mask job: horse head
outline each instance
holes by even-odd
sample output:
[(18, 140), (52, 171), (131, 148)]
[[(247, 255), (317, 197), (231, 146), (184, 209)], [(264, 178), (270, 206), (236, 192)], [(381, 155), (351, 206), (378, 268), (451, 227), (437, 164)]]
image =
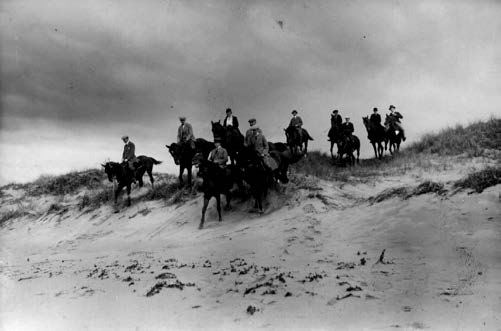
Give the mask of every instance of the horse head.
[(172, 143), (171, 145), (166, 145), (167, 149), (168, 147), (169, 152), (172, 156), (176, 165), (179, 165), (181, 156), (180, 149), (180, 145), (176, 143)]
[(104, 167), (104, 170), (108, 177), (108, 180), (111, 182), (113, 182), (113, 179), (116, 174), (114, 168), (114, 163), (112, 162), (108, 162), (104, 164), (100, 164)]
[(214, 137), (225, 137), (225, 133), (226, 131), (224, 127), (220, 122), (220, 121), (215, 122), (211, 121), (212, 132)]

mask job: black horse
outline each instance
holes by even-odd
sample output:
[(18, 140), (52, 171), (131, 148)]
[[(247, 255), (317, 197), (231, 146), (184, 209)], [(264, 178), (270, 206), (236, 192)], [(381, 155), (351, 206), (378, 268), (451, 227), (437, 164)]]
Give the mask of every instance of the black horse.
[(330, 142), (330, 148), (331, 158), (335, 160), (335, 156), (333, 152), (334, 145), (337, 144), (337, 148), (339, 153), (339, 143), (342, 137), (342, 132), (341, 128), (337, 126), (332, 126), (334, 127), (331, 127), (328, 133), (328, 137)]
[[(391, 119), (387, 114), (385, 120), (384, 126), (388, 128), (386, 131), (387, 138), (389, 142), (389, 150), (392, 155), (394, 152), (398, 152), (403, 138), (402, 132), (397, 130), (393, 124), (392, 120)], [(386, 145), (385, 148), (386, 150)]]
[(122, 164), (115, 162), (109, 162), (102, 164), (104, 170), (107, 175), (110, 182), (112, 182), (116, 177), (118, 185), (114, 193), (114, 202), (116, 207), (119, 194), (125, 186), (127, 189), (127, 206), (131, 205), (130, 193), (131, 191), (131, 185), (134, 179), (132, 171), (128, 171), (126, 162)]
[(118, 197), (123, 188), (126, 187), (128, 196), (127, 205), (130, 206), (131, 202), (130, 196), (131, 186), (135, 179), (139, 181), (139, 186), (143, 187), (143, 181), (142, 177), (147, 171), (153, 188), (154, 180), (152, 173), (153, 166), (162, 163), (151, 157), (142, 155), (137, 157), (137, 161), (133, 163), (136, 168), (135, 172), (129, 171), (127, 163), (108, 162), (104, 164), (102, 164), (110, 182), (114, 182), (112, 181), (117, 178), (118, 185), (115, 191), (114, 198), (115, 206), (117, 203)]
[(383, 126), (374, 123), (370, 121), (368, 116), (366, 117), (362, 117), (364, 124), (368, 133), (368, 138), (373, 147), (375, 154), (376, 158), (382, 159), (384, 150), (383, 143), (387, 144), (387, 139), (385, 130)]
[(289, 182), (287, 175), (288, 171), (290, 165), (295, 163), (299, 161), (303, 155), (293, 154), (291, 150), (287, 144), (281, 142), (271, 143), (273, 142), (268, 142), (270, 156), (274, 158), (278, 165), (278, 169), (273, 172), (274, 178), (285, 184)]
[[(346, 136), (340, 139), (339, 144), (338, 157), (340, 162), (345, 154), (348, 158), (348, 160), (351, 165), (355, 165), (355, 159), (358, 164), (359, 163), (360, 147), (360, 141), (358, 137), (352, 134), (351, 139)], [(357, 150), (357, 157), (355, 157), (353, 153)]]
[(231, 209), (230, 201), (231, 199), (231, 190), (235, 181), (234, 178), (234, 172), (233, 168), (223, 169), (215, 163), (211, 162), (204, 158), (199, 158), (198, 165), (199, 169), (198, 174), (203, 180), (203, 184), (204, 202), (202, 210), (202, 216), (199, 229), (202, 229), (204, 224), (206, 211), (211, 198), (215, 196), (217, 203), (217, 209), (220, 223), (222, 220), (221, 212), (220, 195), (223, 194), (226, 196), (226, 203), (225, 210)]
[(160, 161), (158, 161), (151, 157), (150, 157), (142, 155), (137, 157), (137, 161), (134, 164), (136, 168), (135, 171), (135, 177), (138, 181), (140, 187), (143, 187), (143, 177), (146, 171), (148, 175), (152, 186), (153, 187), (154, 185), (154, 179), (152, 175), (152, 173), (153, 165), (157, 165), (163, 163)]
[(232, 165), (234, 165), (237, 153), (243, 148), (244, 142), (244, 137), (238, 129), (230, 126), (225, 128), (219, 121), (215, 122), (211, 121), (212, 131), (214, 138), (220, 138), (222, 147), (224, 147), (227, 151)]
[(262, 159), (253, 148), (247, 146), (242, 149), (238, 155), (237, 160), (237, 166), (241, 173), (243, 179), (250, 187), (252, 196), (255, 200), (255, 207), (260, 214), (264, 212), (262, 203), (262, 199), (266, 196), (269, 185), (273, 182), (273, 175), (270, 170), (266, 168)]
[(302, 128), (298, 128), (290, 126), (284, 129), (286, 137), (287, 144), (291, 150), (295, 154), (299, 154), (301, 153), (305, 155), (307, 154), (308, 141), (313, 139), (306, 130)]
[(194, 163), (194, 159), (195, 155), (199, 154), (206, 160), (211, 150), (215, 148), (214, 143), (208, 141), (202, 138), (197, 138), (195, 141), (194, 148), (188, 143), (173, 143), (170, 145), (166, 145), (175, 162), (176, 165), (179, 165), (179, 184), (181, 188), (184, 183), (182, 177), (185, 169), (187, 171), (187, 175), (188, 185), (191, 186), (192, 182), (192, 167)]

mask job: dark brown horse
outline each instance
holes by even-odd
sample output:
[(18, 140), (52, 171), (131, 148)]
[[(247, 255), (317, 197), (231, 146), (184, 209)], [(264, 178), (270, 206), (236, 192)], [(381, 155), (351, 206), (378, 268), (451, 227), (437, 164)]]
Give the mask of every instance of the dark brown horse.
[(365, 126), (368, 133), (368, 138), (373, 147), (376, 158), (382, 159), (384, 149), (383, 144), (384, 142), (386, 146), (387, 140), (386, 133), (383, 126), (374, 123), (370, 121), (368, 116), (366, 117), (362, 117), (364, 126)]
[(219, 138), (221, 139), (221, 144), (227, 151), (232, 165), (234, 165), (237, 153), (243, 148), (244, 142), (244, 137), (237, 128), (231, 127), (225, 127), (219, 122), (221, 121), (213, 122), (211, 120), (212, 131), (214, 139)]
[(398, 152), (403, 138), (402, 132), (397, 130), (395, 128), (391, 119), (387, 114), (385, 120), (385, 127), (389, 128), (386, 131), (387, 138), (389, 142), (389, 150), (391, 154)]
[(252, 196), (255, 200), (255, 207), (260, 214), (264, 212), (262, 201), (267, 194), (268, 187), (273, 181), (273, 173), (265, 167), (263, 160), (252, 147), (244, 147), (237, 156), (237, 166), (241, 173), (243, 179), (250, 187)]
[(152, 175), (153, 165), (157, 165), (163, 163), (160, 161), (158, 161), (151, 157), (150, 157), (142, 155), (137, 157), (137, 160), (134, 164), (136, 168), (135, 171), (135, 177), (138, 181), (140, 187), (143, 187), (143, 177), (145, 173), (147, 173), (149, 177), (152, 188), (154, 185), (154, 179)]
[(116, 190), (115, 188), (114, 201), (116, 206), (118, 197), (124, 187), (126, 187), (128, 196), (127, 205), (130, 206), (131, 204), (130, 194), (131, 190), (131, 185), (135, 180), (139, 180), (139, 186), (143, 187), (143, 181), (142, 177), (147, 171), (153, 188), (154, 180), (152, 173), (153, 166), (162, 163), (151, 157), (142, 155), (137, 157), (137, 161), (134, 162), (135, 172), (129, 171), (127, 163), (108, 162), (102, 165), (111, 183), (115, 178), (118, 183)]
[(220, 223), (222, 221), (221, 210), (221, 194), (225, 195), (226, 199), (226, 203), (225, 210), (230, 210), (231, 208), (230, 202), (231, 198), (231, 190), (235, 181), (234, 168), (230, 167), (227, 169), (223, 169), (218, 165), (203, 158), (199, 158), (198, 165), (199, 169), (198, 174), (203, 180), (203, 185), (202, 185), (204, 196), (204, 202), (202, 210), (202, 216), (199, 229), (202, 229), (204, 225), (206, 212), (209, 202), (212, 197), (216, 198), (219, 221)]
[[(130, 197), (131, 187), (133, 180), (134, 180), (133, 173), (127, 169), (128, 166), (126, 162), (122, 164), (115, 162), (109, 162), (102, 164), (104, 170), (107, 175), (110, 182), (112, 182), (117, 179), (118, 184), (115, 190), (114, 195), (114, 203), (116, 208), (118, 197), (124, 187), (128, 188), (127, 189), (127, 206), (131, 206), (131, 201)], [(117, 208), (115, 212), (118, 212)]]
[(331, 127), (329, 131), (328, 136), (330, 143), (330, 148), (331, 158), (334, 160), (336, 158), (334, 153), (333, 150), (335, 144), (337, 145), (338, 153), (339, 151), (339, 143), (342, 137), (342, 131), (340, 127), (334, 126), (332, 127)]
[(194, 159), (195, 155), (199, 154), (206, 160), (211, 150), (215, 148), (214, 143), (208, 141), (202, 138), (197, 138), (195, 141), (195, 149), (188, 143), (180, 144), (182, 143), (173, 143), (170, 145), (166, 145), (175, 162), (176, 165), (179, 165), (179, 185), (182, 187), (184, 183), (182, 177), (185, 170), (187, 171), (188, 186), (191, 186), (192, 182), (192, 167), (194, 163)]
[[(339, 158), (340, 162), (345, 154), (348, 158), (349, 164), (355, 165), (355, 161), (359, 164), (360, 146), (360, 141), (358, 137), (352, 134), (351, 138), (345, 136), (339, 140), (338, 160)], [(357, 157), (355, 158), (354, 154), (355, 150), (357, 153)]]
[(307, 155), (308, 141), (313, 139), (305, 129), (290, 126), (284, 129), (286, 137), (287, 144), (291, 150), (295, 154), (300, 154)]

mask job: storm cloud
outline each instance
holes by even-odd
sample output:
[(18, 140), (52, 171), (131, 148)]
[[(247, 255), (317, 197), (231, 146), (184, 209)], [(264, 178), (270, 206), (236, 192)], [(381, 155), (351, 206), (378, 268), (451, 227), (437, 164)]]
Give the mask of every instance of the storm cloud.
[[(291, 109), (298, 109), (314, 139), (313, 147), (326, 151), (329, 114), (335, 108), (355, 121), (356, 135), (366, 136), (360, 119), (375, 107), (385, 111), (390, 103), (403, 113), (409, 139), (415, 139), (424, 132), (455, 124), (499, 114), (501, 78), (501, 43), (497, 42), (500, 30), (501, 3), (497, 1), (374, 1), (370, 3), (359, 1), (56, 1), (3, 1), (0, 14), (1, 134), (0, 146), (2, 182), (29, 179), (42, 172), (54, 172), (96, 166), (105, 158), (117, 159), (121, 152), (120, 136), (127, 132), (136, 143), (140, 154), (149, 154), (166, 161), (163, 170), (173, 171), (174, 167), (163, 145), (174, 140), (178, 116), (185, 114), (195, 127), (195, 135), (211, 139), (210, 121), (222, 118), (225, 107), (232, 107), (244, 126), (248, 118), (256, 117), (269, 140), (283, 140), (283, 128), (288, 122)], [(57, 168), (50, 161), (56, 159), (60, 161)]]

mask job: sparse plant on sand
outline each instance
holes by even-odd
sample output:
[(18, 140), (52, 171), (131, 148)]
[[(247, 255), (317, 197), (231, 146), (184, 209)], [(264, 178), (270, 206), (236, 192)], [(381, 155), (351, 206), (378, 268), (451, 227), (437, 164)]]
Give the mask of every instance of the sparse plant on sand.
[(473, 189), (475, 192), (480, 193), (485, 189), (494, 185), (501, 184), (501, 167), (489, 167), (479, 171), (474, 172), (459, 180), (454, 183), (454, 187), (462, 189)]

